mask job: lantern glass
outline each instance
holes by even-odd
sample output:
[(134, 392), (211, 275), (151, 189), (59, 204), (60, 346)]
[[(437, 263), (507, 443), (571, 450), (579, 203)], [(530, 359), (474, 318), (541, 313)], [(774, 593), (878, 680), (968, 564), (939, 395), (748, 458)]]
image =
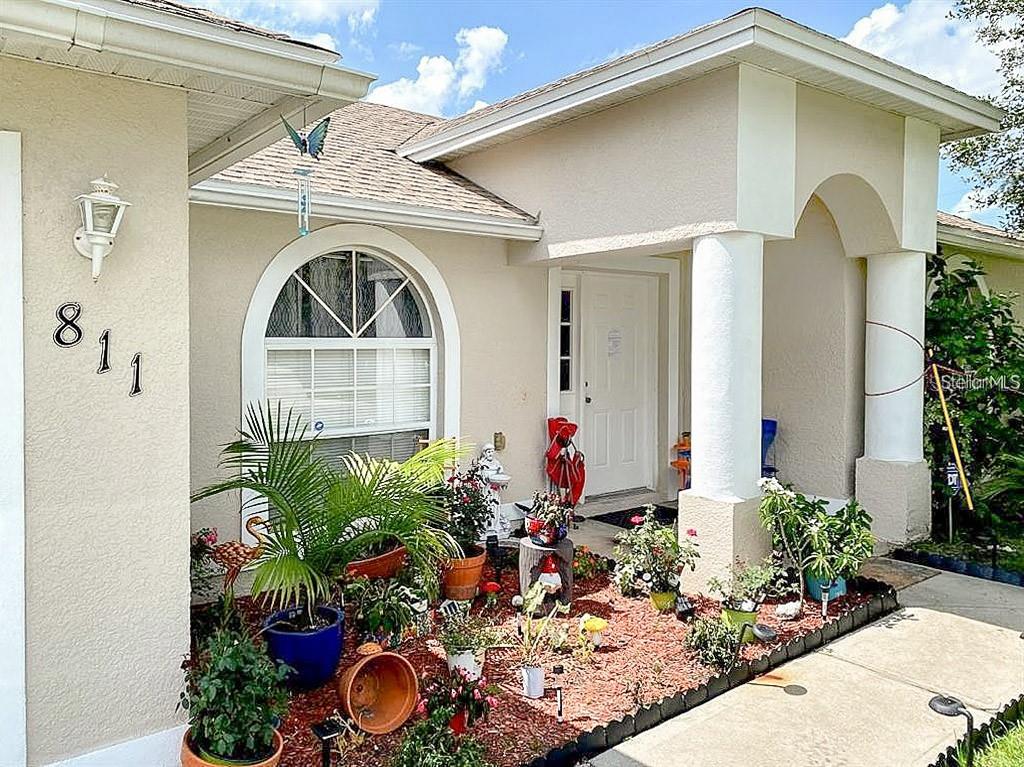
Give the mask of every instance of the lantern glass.
[(93, 201), (91, 207), (92, 207), (93, 231), (104, 234), (109, 234), (113, 233), (114, 223), (116, 219), (119, 205), (107, 202)]

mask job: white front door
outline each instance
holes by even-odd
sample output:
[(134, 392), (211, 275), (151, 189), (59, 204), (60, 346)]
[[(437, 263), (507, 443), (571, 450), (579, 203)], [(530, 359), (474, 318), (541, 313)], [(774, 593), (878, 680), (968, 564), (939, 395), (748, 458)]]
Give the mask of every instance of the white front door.
[(654, 420), (657, 351), (656, 346), (657, 284), (654, 276), (584, 272), (581, 276), (581, 309), (580, 314), (583, 404), (582, 435), (587, 471), (586, 491), (587, 496), (629, 489), (653, 487), (654, 478)]

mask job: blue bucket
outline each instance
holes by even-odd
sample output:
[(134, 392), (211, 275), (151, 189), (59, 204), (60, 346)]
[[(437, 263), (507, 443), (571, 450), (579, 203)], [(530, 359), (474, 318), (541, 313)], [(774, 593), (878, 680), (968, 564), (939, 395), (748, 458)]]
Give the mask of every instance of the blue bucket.
[(296, 620), (303, 612), (301, 608), (293, 607), (274, 613), (264, 620), (263, 624), (269, 655), (278, 664), (285, 664), (293, 669), (286, 681), (294, 688), (306, 690), (319, 687), (332, 678), (340, 660), (344, 637), (344, 615), (339, 609), (328, 606), (320, 606), (316, 608), (319, 616), (330, 623), (326, 627), (308, 631), (290, 631), (273, 628), (274, 624)]
[(777, 435), (778, 421), (774, 419), (762, 419), (762, 434), (761, 438), (762, 456), (762, 466), (768, 465), (768, 453)]
[[(826, 581), (806, 573), (805, 580), (808, 594), (813, 600), (821, 602), (823, 599), (824, 588)], [(844, 578), (838, 578), (834, 584), (828, 590), (828, 597), (830, 601), (846, 594), (847, 592), (846, 582)]]

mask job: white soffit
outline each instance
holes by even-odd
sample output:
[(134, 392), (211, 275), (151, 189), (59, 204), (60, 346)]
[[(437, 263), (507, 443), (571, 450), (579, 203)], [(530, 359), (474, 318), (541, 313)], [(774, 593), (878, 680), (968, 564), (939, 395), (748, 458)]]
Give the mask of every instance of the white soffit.
[(0, 2), (0, 54), (106, 75), (144, 81), (187, 91), (189, 180), (192, 185), (283, 137), (284, 133), (278, 117), (311, 121), (364, 96), (374, 76), (336, 65), (337, 53), (299, 43), (259, 35), (115, 0), (44, 0)]
[(559, 81), (440, 125), (437, 129), (399, 148), (399, 153), (416, 161), (450, 160), (628, 100), (728, 66), (747, 62), (806, 84), (905, 116), (912, 116), (940, 126), (943, 141), (997, 130), (1004, 113), (996, 106), (762, 9), (751, 9)]

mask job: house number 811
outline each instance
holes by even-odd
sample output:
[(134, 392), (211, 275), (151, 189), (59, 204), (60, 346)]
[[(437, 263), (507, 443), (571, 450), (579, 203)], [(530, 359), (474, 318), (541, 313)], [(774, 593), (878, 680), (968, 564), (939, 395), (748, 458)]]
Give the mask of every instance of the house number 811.
[[(83, 329), (79, 323), (82, 313), (81, 305), (76, 302), (67, 302), (60, 305), (55, 312), (58, 324), (53, 333), (53, 341), (59, 348), (70, 348), (80, 343), (83, 337)], [(99, 363), (95, 373), (102, 374), (111, 371), (110, 352), (111, 329), (105, 329), (100, 335), (98, 340), (100, 349)], [(141, 353), (136, 353), (130, 363), (132, 374), (131, 386), (129, 392), (129, 397), (136, 397), (143, 392), (141, 381)]]

